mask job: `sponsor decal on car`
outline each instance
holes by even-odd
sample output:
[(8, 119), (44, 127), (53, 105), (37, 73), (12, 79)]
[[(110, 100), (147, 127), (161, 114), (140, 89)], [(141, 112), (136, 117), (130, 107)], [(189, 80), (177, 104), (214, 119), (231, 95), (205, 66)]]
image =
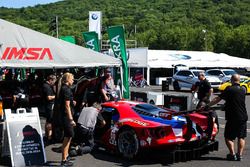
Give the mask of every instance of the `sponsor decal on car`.
[(121, 123), (124, 122), (132, 122), (142, 126), (148, 126), (148, 123), (146, 123), (142, 121), (134, 119), (126, 118), (128, 119), (123, 119), (120, 121)]

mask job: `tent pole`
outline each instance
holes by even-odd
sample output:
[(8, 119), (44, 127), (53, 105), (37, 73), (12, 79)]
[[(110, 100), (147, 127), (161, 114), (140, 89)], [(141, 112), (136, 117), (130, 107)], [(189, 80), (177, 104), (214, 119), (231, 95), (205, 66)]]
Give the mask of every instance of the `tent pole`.
[(147, 83), (149, 87), (150, 85), (150, 67), (148, 67), (147, 70)]
[(121, 85), (121, 93), (123, 98), (123, 92), (124, 90), (123, 81), (124, 83), (123, 78), (123, 69), (121, 65), (120, 67), (120, 71)]

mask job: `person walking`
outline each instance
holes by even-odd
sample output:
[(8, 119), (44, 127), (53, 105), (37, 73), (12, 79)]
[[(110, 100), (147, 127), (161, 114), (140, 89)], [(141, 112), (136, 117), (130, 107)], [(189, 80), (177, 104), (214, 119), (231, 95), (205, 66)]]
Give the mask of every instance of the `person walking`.
[(85, 154), (89, 153), (93, 150), (94, 146), (94, 132), (96, 124), (100, 126), (101, 127), (103, 127), (106, 123), (100, 112), (101, 110), (102, 109), (100, 104), (96, 102), (94, 102), (92, 106), (83, 108), (78, 119), (76, 129), (76, 134), (75, 139), (77, 144), (76, 149), (72, 151), (70, 155), (73, 156)]
[(73, 85), (74, 78), (73, 74), (72, 74), (68, 72), (64, 73), (61, 80), (62, 86), (60, 90), (59, 95), (60, 110), (62, 113), (62, 118), (64, 133), (64, 135), (62, 147), (62, 158), (61, 165), (64, 166), (73, 166), (73, 162), (70, 161), (69, 156), (69, 150), (71, 141), (74, 136), (74, 126), (76, 126), (76, 124), (73, 119), (74, 107), (73, 94), (70, 87)]
[(52, 126), (53, 110), (55, 98), (55, 92), (53, 88), (54, 85), (56, 81), (56, 76), (54, 75), (49, 75), (47, 78), (46, 82), (44, 82), (43, 87), (43, 95), (44, 107), (46, 116), (45, 133), (45, 143), (46, 145), (51, 143), (52, 137)]
[[(247, 122), (248, 118), (245, 101), (245, 95), (246, 93), (244, 89), (240, 85), (240, 77), (238, 74), (234, 74), (231, 78), (232, 86), (226, 88), (219, 96), (214, 98), (211, 102), (207, 104), (207, 108), (219, 102), (223, 99), (225, 100), (225, 114), (226, 124), (224, 133), (225, 141), (230, 153), (228, 154), (227, 155), (227, 159), (235, 161), (236, 160), (241, 161), (245, 145), (245, 138), (247, 135)], [(236, 154), (235, 155), (234, 145), (234, 141), (237, 137), (238, 139), (238, 149)]]
[(212, 94), (213, 90), (210, 83), (208, 81), (205, 76), (205, 74), (206, 73), (203, 72), (199, 73), (198, 77), (199, 81), (195, 83), (195, 88), (194, 92), (197, 92), (198, 93), (198, 97), (199, 101), (197, 107), (198, 109), (203, 101), (204, 102), (206, 103), (206, 104), (210, 102), (210, 98)]
[[(213, 87), (212, 89), (211, 85), (206, 78), (204, 72), (200, 72), (198, 76), (199, 82), (196, 82), (195, 87), (194, 93), (195, 92), (197, 92), (199, 101), (196, 107), (198, 109), (203, 106), (209, 103), (210, 102), (210, 98), (213, 92)], [(218, 133), (219, 124), (218, 121), (218, 117), (215, 111), (213, 110), (211, 110), (207, 113), (204, 114), (207, 115), (208, 119), (208, 127), (206, 130), (207, 135), (209, 141), (211, 138), (211, 137), (213, 130), (214, 126), (217, 130)]]

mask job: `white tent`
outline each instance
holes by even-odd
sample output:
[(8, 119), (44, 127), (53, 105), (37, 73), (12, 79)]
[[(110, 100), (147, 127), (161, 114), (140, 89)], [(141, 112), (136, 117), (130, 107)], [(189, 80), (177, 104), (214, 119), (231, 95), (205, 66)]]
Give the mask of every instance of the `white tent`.
[(65, 41), (49, 36), (27, 28), (14, 24), (4, 20), (0, 19), (0, 57), (1, 55), (0, 63), (0, 67), (8, 67), (27, 68), (31, 67), (36, 68), (59, 68), (80, 67), (115, 66), (119, 66), (121, 63), (119, 59), (90, 50), (80, 46), (75, 45)]
[(131, 49), (127, 49), (129, 57), (128, 62), (128, 66), (131, 68), (135, 67), (140, 68), (147, 68), (147, 60), (148, 48), (129, 48)]
[(129, 58), (128, 63), (129, 67), (142, 67), (147, 68), (147, 78), (148, 84), (150, 79), (150, 68), (172, 68), (178, 65), (184, 65), (188, 67), (207, 68), (205, 67), (216, 68), (250, 68), (250, 60), (248, 59), (241, 58), (230, 56), (226, 54), (222, 53), (217, 53), (205, 51), (188, 51), (166, 50), (149, 50), (146, 48), (137, 48), (133, 49), (128, 49), (129, 53)]
[(165, 50), (148, 50), (148, 55), (147, 53), (148, 61), (148, 67), (151, 68), (171, 68), (176, 65), (181, 64), (185, 65), (189, 67), (215, 67), (236, 68), (245, 68), (250, 67), (250, 60), (248, 59), (241, 58), (230, 56), (226, 54), (222, 53), (218, 54), (218, 53), (202, 51), (187, 51)]

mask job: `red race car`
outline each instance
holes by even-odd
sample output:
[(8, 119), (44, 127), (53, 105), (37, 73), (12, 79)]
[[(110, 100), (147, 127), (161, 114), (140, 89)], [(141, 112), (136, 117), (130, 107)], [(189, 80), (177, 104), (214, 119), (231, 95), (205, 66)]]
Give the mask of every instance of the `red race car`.
[(96, 128), (95, 138), (97, 143), (99, 144), (107, 150), (114, 152), (118, 152), (125, 157), (130, 159), (136, 157), (142, 150), (157, 149), (166, 151), (172, 154), (175, 161), (177, 153), (185, 154), (183, 158), (188, 157), (191, 159), (214, 150), (218, 150), (218, 143), (215, 139), (217, 132), (216, 128), (212, 126), (212, 132), (209, 136), (207, 133), (208, 125), (208, 117), (205, 115), (197, 113), (179, 113), (172, 110), (165, 109), (149, 104), (139, 102), (126, 101), (108, 102), (102, 104), (102, 115), (107, 123), (104, 128)]

